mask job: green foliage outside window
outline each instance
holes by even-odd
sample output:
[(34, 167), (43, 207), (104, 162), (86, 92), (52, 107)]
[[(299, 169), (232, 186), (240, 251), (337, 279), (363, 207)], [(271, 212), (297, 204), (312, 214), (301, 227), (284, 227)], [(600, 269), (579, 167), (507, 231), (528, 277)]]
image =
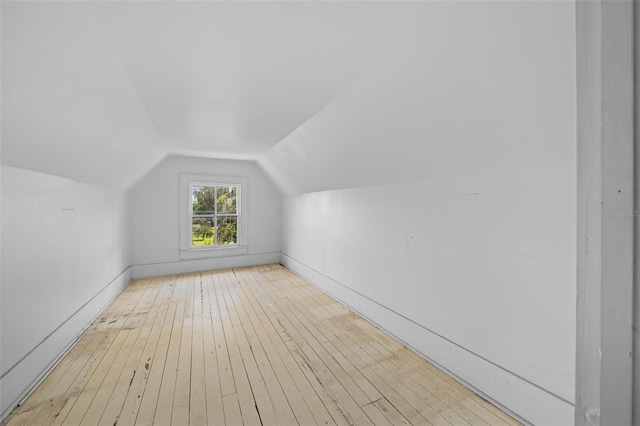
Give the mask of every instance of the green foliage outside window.
[(237, 186), (192, 186), (192, 246), (208, 246), (237, 244), (238, 240), (237, 195)]

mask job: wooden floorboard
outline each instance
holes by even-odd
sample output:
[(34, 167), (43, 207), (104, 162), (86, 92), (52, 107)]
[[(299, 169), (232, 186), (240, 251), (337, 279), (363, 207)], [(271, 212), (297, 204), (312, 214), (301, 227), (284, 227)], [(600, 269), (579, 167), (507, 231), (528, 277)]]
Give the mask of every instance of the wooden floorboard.
[(408, 425), (461, 426), (514, 425), (518, 422), (469, 390), (383, 332), (281, 265), (268, 265), (133, 281), (89, 328), (87, 332), (19, 407), (3, 422), (2, 426), (45, 425), (327, 425)]

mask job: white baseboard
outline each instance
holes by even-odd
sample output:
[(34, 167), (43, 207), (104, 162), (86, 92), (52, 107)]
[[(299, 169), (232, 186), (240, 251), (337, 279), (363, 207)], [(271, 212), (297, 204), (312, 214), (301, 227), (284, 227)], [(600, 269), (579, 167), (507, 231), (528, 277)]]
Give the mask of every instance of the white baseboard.
[(104, 310), (124, 289), (131, 280), (131, 270), (130, 266), (108, 284), (69, 318), (61, 324), (48, 336), (6, 372), (5, 371), (0, 379), (0, 420), (4, 419), (31, 391), (48, 373), (65, 354), (69, 351), (90, 325)]
[(180, 274), (238, 267), (242, 267), (274, 263), (280, 263), (280, 252), (272, 252), (274, 253), (252, 254), (203, 259), (177, 261), (151, 264), (132, 265), (132, 278), (135, 279)]
[(547, 425), (565, 425), (574, 424), (574, 405), (542, 388), (475, 354), (418, 324), (350, 289), (344, 285), (283, 253), (279, 262), (393, 336), (462, 383), (524, 423)]

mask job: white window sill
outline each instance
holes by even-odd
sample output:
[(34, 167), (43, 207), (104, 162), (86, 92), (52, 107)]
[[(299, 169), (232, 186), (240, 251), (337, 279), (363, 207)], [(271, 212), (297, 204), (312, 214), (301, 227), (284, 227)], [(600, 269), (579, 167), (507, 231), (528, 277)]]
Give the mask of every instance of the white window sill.
[(189, 260), (213, 258), (234, 256), (246, 254), (248, 253), (248, 246), (235, 245), (229, 247), (225, 246), (200, 248), (192, 248), (188, 250), (180, 250), (179, 254), (180, 256), (180, 260)]

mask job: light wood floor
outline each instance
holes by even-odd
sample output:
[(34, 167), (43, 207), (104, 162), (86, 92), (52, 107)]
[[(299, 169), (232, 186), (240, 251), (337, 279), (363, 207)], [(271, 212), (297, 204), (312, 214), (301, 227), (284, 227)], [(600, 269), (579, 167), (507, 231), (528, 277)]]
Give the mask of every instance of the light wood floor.
[(133, 281), (29, 397), (4, 423), (12, 426), (45, 424), (80, 425), (251, 425), (334, 425), (397, 425), (401, 424), (464, 425), (513, 425), (517, 422), (452, 379), (377, 328), (280, 265), (263, 266)]

